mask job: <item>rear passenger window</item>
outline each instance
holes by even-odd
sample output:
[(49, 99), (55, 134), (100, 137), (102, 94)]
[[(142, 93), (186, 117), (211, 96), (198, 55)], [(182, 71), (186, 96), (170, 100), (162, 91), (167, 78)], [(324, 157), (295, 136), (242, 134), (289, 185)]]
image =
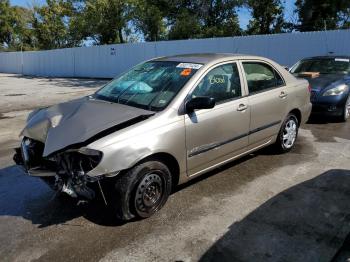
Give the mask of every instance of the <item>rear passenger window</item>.
[(264, 63), (256, 62), (242, 62), (245, 73), (248, 85), (249, 93), (252, 94), (284, 85), (284, 82), (280, 75), (270, 66)]
[(192, 94), (192, 98), (200, 96), (207, 96), (211, 97), (215, 99), (216, 103), (222, 103), (242, 96), (240, 80), (238, 69), (236, 63), (232, 63), (219, 66), (209, 71), (205, 77), (201, 81), (195, 89)]

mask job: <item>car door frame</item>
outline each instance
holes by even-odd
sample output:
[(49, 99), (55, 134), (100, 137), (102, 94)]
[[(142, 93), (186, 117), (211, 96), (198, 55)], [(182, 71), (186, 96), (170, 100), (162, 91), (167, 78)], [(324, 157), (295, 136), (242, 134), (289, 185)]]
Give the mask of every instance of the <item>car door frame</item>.
[[(260, 95), (262, 94), (280, 89), (280, 99), (285, 100), (285, 103), (289, 103), (288, 100), (288, 85), (286, 81), (283, 76), (275, 66), (268, 61), (256, 58), (258, 59), (239, 59), (239, 65), (242, 72), (246, 92), (248, 98), (254, 96)], [(247, 80), (245, 72), (243, 65), (244, 62), (252, 62), (261, 63), (270, 66), (279, 76), (283, 80), (283, 84), (281, 85), (250, 94)], [(260, 145), (258, 144), (268, 144), (272, 142), (271, 136), (272, 137), (277, 134), (284, 119), (287, 113), (289, 107), (286, 104), (285, 108), (285, 112), (281, 112), (281, 116), (280, 119), (262, 126), (254, 129), (254, 130), (249, 129), (249, 138), (253, 135), (271, 127), (276, 127), (263, 139), (260, 140), (262, 141), (257, 143), (249, 140), (249, 147), (255, 147)], [(251, 121), (254, 121), (253, 117), (251, 115)], [(251, 114), (255, 112), (251, 112)]]
[[(215, 105), (216, 106), (222, 106), (223, 104), (230, 103), (243, 99), (247, 99), (248, 94), (247, 91), (246, 86), (244, 82), (244, 71), (241, 70), (241, 66), (238, 59), (231, 59), (229, 60), (223, 61), (216, 63), (212, 65), (206, 69), (192, 86), (185, 98), (183, 102), (183, 106), (185, 104), (189, 97), (198, 85), (202, 80), (209, 72), (217, 67), (227, 64), (236, 64), (239, 75), (242, 95), (240, 97), (234, 98)], [(205, 168), (201, 170), (197, 170), (197, 172), (191, 172), (191, 169), (188, 168), (189, 152), (190, 149), (187, 148), (187, 142), (186, 145), (186, 160), (187, 164), (186, 165), (187, 175), (192, 178), (203, 173), (208, 171), (236, 157), (237, 156), (230, 156), (229, 158), (214, 164), (212, 166)], [(237, 154), (238, 156), (240, 154), (247, 149), (244, 148), (238, 151)], [(248, 127), (247, 134), (242, 134), (242, 137), (247, 137), (248, 139), (249, 125)], [(183, 108), (183, 112), (184, 116), (186, 118), (185, 105)], [(212, 109), (203, 109), (200, 111), (209, 111)], [(249, 115), (249, 124), (250, 122), (250, 113)], [(236, 151), (232, 151), (230, 154), (234, 153)], [(186, 122), (186, 120), (184, 117), (184, 121)], [(187, 128), (185, 123), (185, 129)], [(248, 147), (248, 142), (247, 145)]]

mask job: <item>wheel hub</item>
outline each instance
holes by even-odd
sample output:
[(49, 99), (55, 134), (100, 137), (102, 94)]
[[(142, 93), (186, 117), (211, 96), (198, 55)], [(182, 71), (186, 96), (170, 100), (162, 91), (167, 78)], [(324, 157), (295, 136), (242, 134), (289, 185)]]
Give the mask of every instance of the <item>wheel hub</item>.
[(349, 97), (346, 103), (345, 110), (345, 118), (348, 119), (350, 115), (350, 97)]
[(292, 119), (291, 119), (285, 124), (285, 128), (283, 134), (283, 144), (286, 149), (291, 148), (294, 144), (296, 138), (297, 132), (297, 126), (296, 122)]
[(151, 206), (155, 204), (160, 197), (160, 188), (158, 183), (151, 183), (146, 189), (143, 195), (143, 201), (146, 206)]
[(140, 212), (147, 212), (150, 210), (156, 209), (160, 202), (163, 194), (163, 182), (160, 176), (156, 173), (152, 173), (145, 175), (138, 187), (136, 193), (135, 205), (136, 209)]

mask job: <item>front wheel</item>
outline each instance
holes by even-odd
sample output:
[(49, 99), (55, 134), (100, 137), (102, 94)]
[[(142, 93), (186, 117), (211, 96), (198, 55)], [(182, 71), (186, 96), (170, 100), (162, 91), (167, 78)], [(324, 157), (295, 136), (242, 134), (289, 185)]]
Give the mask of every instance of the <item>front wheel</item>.
[(278, 151), (282, 153), (290, 151), (294, 146), (297, 138), (299, 125), (297, 117), (293, 114), (289, 114), (282, 124), (281, 128), (276, 141), (275, 146)]
[(168, 168), (164, 163), (157, 161), (148, 161), (137, 165), (129, 170), (127, 173), (123, 174), (121, 178), (117, 180), (116, 184), (117, 198), (116, 208), (118, 217), (124, 220), (129, 220), (135, 217), (146, 218), (151, 216), (162, 208), (166, 202), (171, 192), (172, 182), (171, 174)]
[(350, 115), (350, 94), (349, 96), (344, 106), (344, 107), (341, 119), (344, 123), (345, 122), (349, 119)]

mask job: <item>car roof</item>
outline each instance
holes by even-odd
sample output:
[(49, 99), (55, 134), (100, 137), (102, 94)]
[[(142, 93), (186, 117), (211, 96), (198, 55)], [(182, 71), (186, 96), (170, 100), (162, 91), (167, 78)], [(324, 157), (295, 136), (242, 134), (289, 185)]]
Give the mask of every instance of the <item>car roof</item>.
[(185, 54), (170, 56), (162, 57), (154, 59), (153, 61), (172, 61), (181, 62), (196, 63), (205, 64), (213, 62), (217, 60), (225, 59), (237, 59), (241, 58), (250, 59), (256, 59), (261, 57), (241, 54), (225, 53), (194, 53), (192, 54)]
[(346, 55), (325, 55), (323, 56), (316, 56), (304, 58), (301, 60), (305, 60), (320, 59), (330, 59), (341, 58), (350, 59), (350, 56)]

